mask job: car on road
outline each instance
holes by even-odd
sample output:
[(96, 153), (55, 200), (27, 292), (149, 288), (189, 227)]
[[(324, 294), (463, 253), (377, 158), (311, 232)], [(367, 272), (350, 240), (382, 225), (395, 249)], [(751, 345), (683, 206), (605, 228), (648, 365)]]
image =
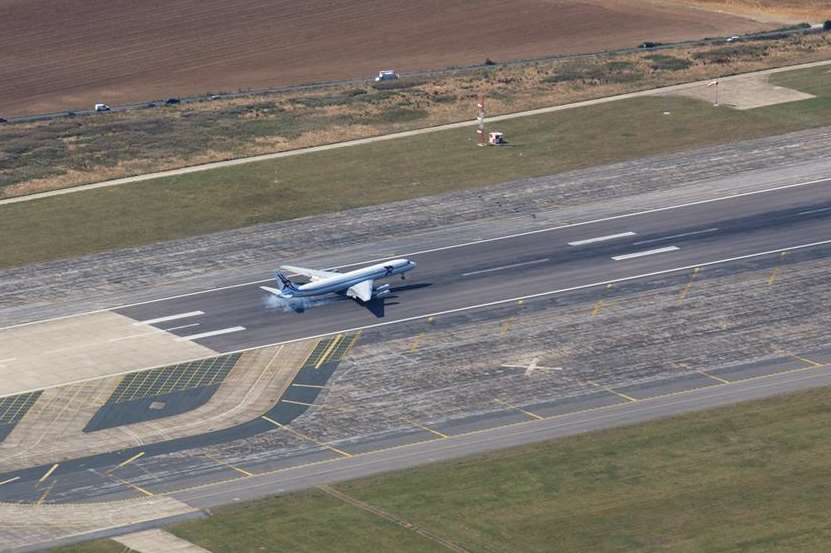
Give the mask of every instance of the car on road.
[(735, 35), (728, 37), (725, 42), (732, 43), (737, 41), (741, 38), (737, 35)]
[(399, 74), (393, 70), (381, 70), (375, 78), (375, 82), (385, 81), (392, 80), (396, 80), (400, 78)]
[(661, 43), (657, 42), (649, 41), (645, 41), (638, 46), (638, 48), (643, 49), (649, 49), (657, 47), (661, 45)]
[(8, 120), (2, 117), (0, 117), (0, 124), (3, 123), (7, 123), (8, 121)]
[(94, 111), (99, 112), (107, 112), (111, 111), (111, 107), (106, 104), (102, 103), (96, 103), (94, 107)]
[(173, 97), (166, 99), (164, 103), (167, 105), (173, 105), (181, 103), (179, 102), (181, 101), (177, 98), (171, 98)]

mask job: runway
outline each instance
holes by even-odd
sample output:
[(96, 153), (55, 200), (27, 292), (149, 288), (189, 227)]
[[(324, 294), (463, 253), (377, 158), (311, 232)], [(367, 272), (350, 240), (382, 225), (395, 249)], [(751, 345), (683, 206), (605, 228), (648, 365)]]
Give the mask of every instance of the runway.
[[(271, 304), (259, 281), (116, 308), (111, 311), (129, 318), (128, 332), (150, 326), (185, 343), (223, 353), (335, 333), (356, 333), (361, 329), (393, 325), (422, 318), (473, 312), (480, 308), (600, 287), (609, 283), (659, 281), (662, 274), (676, 279), (681, 271), (723, 267), (728, 274), (743, 270), (741, 263), (781, 256), (824, 258), (831, 249), (831, 181), (826, 179), (593, 221), (587, 221), (494, 239), (476, 240), (424, 251), (379, 252), (373, 259), (356, 259), (341, 271), (384, 259), (407, 256), (419, 264), (405, 282), (393, 281), (394, 293), (372, 309), (335, 295), (298, 312)], [(187, 450), (273, 432), (275, 425), (263, 416), (219, 435), (173, 440), (3, 474), (0, 498), (7, 501), (48, 501), (67, 504), (163, 495), (203, 508), (465, 455), (747, 400), (831, 383), (831, 348), (787, 354), (760, 364), (754, 361), (718, 370), (637, 383), (602, 387), (594, 394), (519, 405), (506, 404), (489, 414), (410, 427), (393, 433), (331, 444), (311, 441), (301, 448), (281, 453), (264, 444), (223, 458), (179, 455)], [(129, 526), (109, 530), (119, 534), (134, 529)], [(37, 485), (44, 480), (53, 484), (43, 490)], [(382, 340), (391, 333), (385, 331), (374, 338)], [(16, 360), (2, 359), (12, 369)], [(274, 260), (276, 265), (294, 260)]]
[[(451, 246), (423, 252), (383, 252), (365, 263), (405, 256), (419, 263), (405, 281), (392, 281), (393, 294), (367, 307), (338, 296), (314, 300), (297, 310), (276, 302), (258, 287), (269, 282), (250, 283), (115, 309), (117, 313), (168, 331), (183, 340), (192, 341), (218, 352), (231, 352), (270, 344), (388, 324), (613, 283), (822, 245), (831, 238), (831, 179), (621, 217)], [(292, 260), (275, 260), (275, 266)]]

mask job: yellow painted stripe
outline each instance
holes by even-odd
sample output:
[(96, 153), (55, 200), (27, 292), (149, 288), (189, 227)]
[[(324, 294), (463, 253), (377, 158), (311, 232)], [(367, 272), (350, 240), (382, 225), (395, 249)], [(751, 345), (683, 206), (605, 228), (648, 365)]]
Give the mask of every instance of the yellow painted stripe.
[(52, 482), (52, 485), (45, 489), (38, 499), (39, 500), (35, 501), (35, 505), (39, 505), (45, 501), (46, 500), (46, 496), (48, 496), (57, 481), (56, 479), (55, 482)]
[(247, 477), (253, 477), (254, 474), (246, 470), (229, 463), (223, 461), (214, 457), (213, 455), (205, 454), (208, 458), (221, 465), (231, 469), (242, 474)]
[(519, 407), (498, 399), (495, 399), (496, 402), (522, 413), (531, 418), (538, 420), (542, 420), (545, 418), (529, 411), (523, 409)]
[(138, 459), (146, 453), (142, 451), (133, 456), (119, 464), (109, 471), (110, 473)]
[(59, 467), (59, 464), (54, 464), (38, 481), (39, 483), (45, 481), (49, 476), (53, 474), (55, 470)]
[(818, 368), (823, 367), (824, 365), (820, 363), (811, 360), (797, 355), (792, 355), (794, 358), (813, 367)]
[(439, 437), (445, 439), (450, 437), (445, 434), (414, 421), (408, 419), (404, 419), (407, 423), (412, 425), (416, 427), (431, 433)]
[(341, 358), (343, 358), (350, 354), (357, 341), (361, 335), (363, 331), (359, 330), (354, 336), (352, 340), (347, 348), (344, 352)]
[(413, 340), (409, 349), (411, 353), (416, 351), (418, 348), (424, 333), (419, 333)]
[(325, 363), (327, 359), (331, 354), (334, 349), (343, 337), (344, 336), (340, 334), (335, 337), (321, 356), (315, 365), (315, 369), (319, 368)]
[(129, 482), (125, 480), (110, 474), (109, 476), (120, 483), (129, 487), (149, 497), (153, 497), (154, 495), (153, 493), (147, 490)]
[(346, 452), (332, 446), (319, 441), (293, 429), (276, 421), (265, 415), (260, 417), (271, 423), (279, 428), (288, 432), (296, 436), (320, 446), (328, 449), (345, 457), (352, 457), (352, 454)]
[(711, 374), (705, 371), (697, 371), (701, 374), (712, 379), (722, 383), (725, 384), (730, 384), (730, 381), (727, 380), (717, 376)]
[(316, 344), (312, 347), (302, 364), (299, 366), (303, 367), (307, 365), (315, 352), (320, 342), (319, 339)]
[(638, 400), (621, 392), (615, 390), (609, 387), (601, 385), (593, 381), (586, 381), (590, 384), (603, 389), (628, 401), (633, 402), (637, 402)]

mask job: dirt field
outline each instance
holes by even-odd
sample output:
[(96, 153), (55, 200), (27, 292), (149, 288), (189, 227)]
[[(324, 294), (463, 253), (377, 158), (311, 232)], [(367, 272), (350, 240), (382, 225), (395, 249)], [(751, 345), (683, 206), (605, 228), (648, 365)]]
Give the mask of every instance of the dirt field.
[(818, 23), (831, 18), (831, 3), (827, 0), (674, 0), (679, 4), (683, 5), (696, 6), (711, 10), (718, 10), (728, 13), (743, 15), (748, 15), (756, 19), (774, 21), (788, 21), (793, 23), (804, 22)]
[(305, 0), (147, 0), (139, 3), (132, 0), (0, 0), (0, 21), (7, 22), (0, 38), (0, 63), (5, 77), (0, 82), (0, 115), (7, 116), (91, 107), (95, 102), (120, 103), (140, 100), (373, 75), (376, 70), (392, 67), (404, 71), (483, 62), (486, 57), (501, 60), (550, 54), (583, 52), (638, 45), (643, 40), (669, 41), (758, 30), (762, 25), (750, 19), (675, 6), (668, 8), (647, 0), (434, 0)]

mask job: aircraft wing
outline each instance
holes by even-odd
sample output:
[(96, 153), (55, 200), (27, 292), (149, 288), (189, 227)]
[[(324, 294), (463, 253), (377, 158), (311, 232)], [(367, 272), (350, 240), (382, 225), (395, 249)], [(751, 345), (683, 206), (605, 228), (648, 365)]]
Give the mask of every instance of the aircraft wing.
[(372, 298), (373, 286), (374, 282), (371, 278), (354, 285), (346, 291), (346, 296), (359, 299), (364, 302), (369, 302)]
[(316, 281), (325, 279), (340, 275), (341, 273), (336, 272), (319, 270), (287, 265), (282, 265), (281, 269), (308, 277), (313, 281)]

